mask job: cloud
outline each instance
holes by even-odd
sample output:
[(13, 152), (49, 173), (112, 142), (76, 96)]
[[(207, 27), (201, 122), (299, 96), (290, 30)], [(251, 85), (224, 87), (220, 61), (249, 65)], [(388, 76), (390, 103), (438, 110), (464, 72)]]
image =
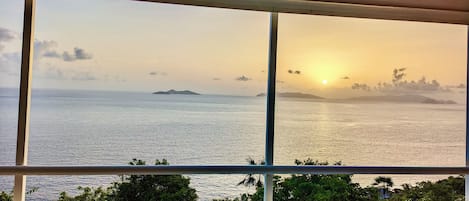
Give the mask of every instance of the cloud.
[(434, 91), (446, 91), (449, 89), (443, 89), (440, 85), (440, 84), (437, 80), (427, 81), (425, 77), (423, 76), (420, 80), (416, 81), (412, 80), (408, 81), (409, 80), (404, 80), (406, 73), (405, 72), (407, 68), (401, 68), (397, 69), (394, 69), (393, 72), (392, 84), (389, 84), (385, 82), (383, 83), (379, 83), (377, 87), (378, 90), (385, 92), (398, 92), (419, 91), (423, 91), (427, 92)]
[(168, 74), (166, 72), (154, 71), (147, 73), (151, 76), (155, 76), (160, 75), (161, 76), (165, 76)]
[[(441, 92), (450, 91), (449, 87), (445, 88), (441, 87), (440, 83), (436, 80), (426, 81), (428, 80), (424, 77), (416, 81), (414, 80), (405, 80), (406, 72), (405, 74), (406, 68), (401, 68), (393, 70), (391, 83), (383, 82), (379, 82), (376, 86), (372, 87), (365, 84), (359, 83), (355, 83), (352, 85), (352, 89), (361, 90), (371, 91), (371, 89), (381, 92), (388, 93), (409, 93), (430, 92), (436, 92), (440, 91)], [(457, 85), (460, 87), (464, 87), (466, 85)]]
[(15, 75), (19, 74), (21, 56), (19, 52), (14, 52), (16, 53), (6, 53), (0, 54), (0, 71), (1, 73), (5, 73)]
[(424, 92), (439, 91), (447, 91), (447, 89), (442, 88), (437, 80), (427, 81), (425, 77), (422, 77), (420, 80), (416, 81), (413, 80), (409, 81), (405, 80), (403, 81), (393, 82), (393, 84), (389, 84), (385, 82), (381, 83), (378, 83), (377, 89), (380, 91), (387, 92), (399, 92), (420, 91)]
[(4, 46), (5, 43), (11, 41), (17, 37), (16, 33), (12, 31), (2, 27), (0, 27), (0, 73), (3, 73), (11, 75), (15, 75), (19, 74), (20, 64), (21, 55), (17, 52), (11, 53), (2, 53)]
[(92, 59), (92, 55), (86, 52), (83, 49), (76, 47), (74, 49), (76, 59), (81, 60)]
[(69, 62), (79, 60), (88, 60), (93, 58), (92, 55), (86, 52), (83, 49), (76, 47), (74, 48), (74, 52), (71, 54), (66, 51), (64, 51), (62, 55), (62, 59)]
[(212, 80), (218, 81), (222, 79), (219, 78), (213, 78)]
[[(90, 73), (73, 71), (74, 70), (66, 70), (50, 66), (50, 64), (41, 62), (36, 62), (41, 60), (41, 58), (54, 58), (66, 61), (70, 61), (88, 59), (92, 58), (90, 54), (79, 48), (75, 48), (73, 54), (70, 54), (66, 52), (60, 54), (57, 50), (58, 43), (52, 40), (35, 40), (34, 43), (35, 48), (34, 52), (35, 66), (34, 68), (38, 77), (49, 79), (63, 79), (86, 80), (96, 80), (96, 77)], [(10, 75), (18, 75), (20, 71), (21, 59), (21, 52), (17, 51), (17, 52), (0, 53), (0, 73)], [(14, 39), (16, 37), (14, 33), (5, 29), (0, 27), (0, 43)]]
[(54, 50), (58, 45), (58, 43), (54, 41), (50, 40), (51, 41), (45, 40), (41, 41), (39, 40), (35, 40), (34, 45), (34, 57), (36, 60), (41, 58), (44, 57), (51, 57), (60, 58), (60, 55)]
[(91, 54), (86, 52), (83, 48), (75, 47), (72, 53), (67, 52), (69, 51), (64, 51), (60, 54), (56, 49), (57, 45), (59, 44), (55, 41), (51, 40), (45, 40), (41, 41), (36, 39), (35, 44), (35, 50), (34, 48), (35, 55), (35, 59), (39, 59), (43, 57), (60, 59), (67, 62), (70, 62), (78, 60), (88, 60), (93, 58)]
[(12, 31), (2, 27), (0, 27), (0, 41), (9, 41), (15, 38), (15, 33)]
[(13, 40), (15, 37), (16, 39), (16, 34), (12, 31), (5, 28), (0, 27), (0, 51), (2, 51), (4, 47), (3, 44), (5, 42), (7, 42)]
[(355, 90), (358, 90), (371, 91), (371, 87), (366, 84), (354, 83), (351, 88)]
[(61, 58), (61, 55), (59, 54), (55, 51), (49, 51), (45, 52), (42, 56), (47, 57), (57, 58)]
[(252, 79), (247, 77), (243, 75), (241, 76), (236, 78), (235, 80), (240, 81), (248, 81)]
[(405, 72), (406, 68), (401, 68), (397, 69), (394, 69), (393, 72), (393, 77), (392, 82), (395, 83), (399, 82), (406, 76)]
[(76, 59), (76, 58), (75, 56), (70, 54), (66, 51), (62, 54), (62, 56), (64, 61), (70, 61), (68, 62), (73, 61), (77, 60)]
[(289, 69), (288, 72), (290, 74), (299, 74), (297, 75), (301, 74), (301, 71), (297, 70), (293, 70)]

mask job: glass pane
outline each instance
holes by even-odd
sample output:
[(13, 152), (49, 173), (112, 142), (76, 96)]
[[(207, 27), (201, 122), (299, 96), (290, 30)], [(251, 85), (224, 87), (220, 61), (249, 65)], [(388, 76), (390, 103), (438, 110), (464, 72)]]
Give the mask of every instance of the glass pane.
[(23, 18), (23, 10), (24, 4), (20, 1), (0, 1), (0, 115), (0, 153), (3, 155), (0, 158), (0, 165), (15, 165), (16, 138), (17, 132), (18, 110), (19, 82), (21, 63), (22, 24)]
[(437, 166), (465, 166), (465, 107), (467, 26), (454, 25), (331, 17), (281, 14), (279, 24), (278, 80), (276, 124), (275, 159), (276, 164), (292, 164), (295, 159), (313, 158), (318, 160), (339, 161), (346, 165)]
[(36, 30), (39, 42), (35, 49), (41, 49), (36, 60), (31, 115), (30, 164), (73, 164), (77, 165), (90, 164), (124, 164), (132, 158), (152, 159), (156, 157), (168, 159), (173, 164), (244, 164), (247, 157), (262, 157), (264, 152), (265, 120), (265, 97), (255, 97), (266, 90), (266, 77), (269, 15), (265, 13), (126, 1), (45, 1), (38, 2)]
[[(180, 176), (139, 176), (132, 176), (141, 179), (140, 181), (135, 180), (133, 181), (128, 180), (129, 176), (122, 177), (116, 176), (31, 176), (27, 177), (27, 190), (32, 192), (26, 195), (26, 200), (60, 200), (62, 191), (67, 193), (63, 198), (72, 198), (76, 196), (84, 196), (84, 189), (79, 189), (79, 187), (94, 189), (90, 194), (94, 194), (100, 186), (104, 193), (96, 193), (96, 197), (103, 196), (112, 196), (126, 200), (182, 200), (181, 198), (185, 198), (184, 200), (202, 200), (225, 199), (232, 199), (240, 196), (246, 193), (255, 193), (255, 188), (237, 184), (244, 179), (246, 175), (184, 175), (182, 179)], [(147, 189), (144, 184), (151, 184), (166, 187), (165, 190)], [(163, 199), (156, 197), (163, 195), (169, 196)], [(119, 189), (120, 193), (111, 192)], [(195, 196), (199, 199), (190, 199)], [(143, 197), (149, 195), (154, 197)], [(187, 184), (183, 183), (189, 180)], [(113, 184), (117, 181), (117, 185)], [(135, 197), (140, 195), (141, 197)]]
[(8, 198), (12, 197), (13, 192), (14, 180), (14, 176), (0, 176), (0, 200), (2, 200), (2, 198)]

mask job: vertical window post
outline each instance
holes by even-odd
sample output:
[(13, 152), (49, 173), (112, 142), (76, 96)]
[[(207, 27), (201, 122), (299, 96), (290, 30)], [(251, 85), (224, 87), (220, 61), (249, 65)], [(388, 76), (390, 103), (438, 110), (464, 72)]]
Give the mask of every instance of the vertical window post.
[[(276, 85), (276, 74), (277, 52), (277, 45), (278, 23), (278, 13), (272, 12), (270, 18), (270, 28), (269, 51), (268, 74), (267, 106), (266, 130), (265, 165), (269, 166), (273, 166), (274, 154), (274, 139), (275, 107)], [(273, 174), (264, 174), (264, 201), (273, 201)]]
[[(22, 47), (21, 69), (20, 80), (20, 86), (18, 120), (17, 138), (16, 157), (16, 166), (22, 166), (27, 165), (28, 146), (29, 128), (30, 104), (31, 86), (32, 66), (34, 42), (34, 30), (35, 0), (25, 0)], [(15, 175), (14, 188), (14, 201), (25, 201), (25, 195), (26, 175)]]
[[(466, 43), (467, 49), (466, 66), (467, 64), (466, 71), (466, 139), (465, 152), (466, 154), (465, 159), (465, 163), (466, 167), (469, 167), (469, 123), (468, 125), (469, 119), (469, 110), (468, 106), (469, 100), (469, 96), (468, 92), (469, 86), (468, 87), (469, 81), (469, 26), (467, 26), (467, 39)], [(467, 173), (465, 176), (465, 201), (469, 201), (469, 176)]]

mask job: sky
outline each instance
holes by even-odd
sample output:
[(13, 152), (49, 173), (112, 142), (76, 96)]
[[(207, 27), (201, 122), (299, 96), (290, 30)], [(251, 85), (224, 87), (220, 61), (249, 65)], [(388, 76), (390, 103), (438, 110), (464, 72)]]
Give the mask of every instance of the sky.
[[(37, 0), (35, 36), (35, 52), (33, 64), (33, 88), (45, 88), (132, 91), (148, 92), (171, 89), (182, 90), (186, 89), (206, 94), (253, 95), (266, 91), (269, 34), (269, 13), (118, 0)], [(355, 94), (409, 92), (417, 91), (426, 93), (458, 91), (457, 86), (466, 82), (467, 27), (462, 25), (365, 19), (288, 14), (279, 14), (279, 26), (277, 82), (278, 91), (294, 91), (335, 97)], [(19, 77), (23, 5), (21, 0), (0, 0), (0, 87), (17, 87)], [(392, 82), (394, 69), (403, 69), (396, 74), (404, 74), (400, 80)]]

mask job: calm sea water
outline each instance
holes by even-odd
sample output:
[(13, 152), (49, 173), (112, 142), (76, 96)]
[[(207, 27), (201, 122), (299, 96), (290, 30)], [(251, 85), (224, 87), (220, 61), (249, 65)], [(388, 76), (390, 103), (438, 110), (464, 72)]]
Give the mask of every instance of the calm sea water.
[[(51, 90), (34, 90), (32, 97), (29, 165), (123, 165), (135, 157), (151, 163), (156, 159), (167, 159), (172, 164), (246, 164), (246, 158), (263, 159), (264, 150), (266, 97), (247, 97), (204, 95), (198, 96), (170, 95), (153, 95), (149, 93), (103, 92)], [(276, 117), (275, 163), (292, 165), (295, 159), (305, 159), (309, 157), (324, 161), (340, 161), (348, 165), (464, 166), (465, 128), (465, 104), (445, 105), (381, 103), (317, 102), (302, 99), (279, 98), (277, 102)], [(39, 187), (38, 191), (26, 197), (30, 200), (55, 200), (61, 191), (75, 192), (77, 186), (93, 186), (106, 185), (115, 180), (118, 176), (30, 176), (26, 188)], [(0, 165), (13, 165), (16, 145), (17, 91), (3, 88), (0, 92)], [(200, 200), (235, 196), (254, 189), (236, 185), (244, 175), (188, 175), (191, 179), (191, 185), (198, 190)], [(424, 176), (398, 175), (393, 177), (395, 183), (413, 183), (423, 180), (435, 180), (446, 176)], [(370, 185), (375, 175), (354, 175), (355, 180), (363, 185)], [(11, 190), (12, 177), (0, 177), (0, 190)]]

